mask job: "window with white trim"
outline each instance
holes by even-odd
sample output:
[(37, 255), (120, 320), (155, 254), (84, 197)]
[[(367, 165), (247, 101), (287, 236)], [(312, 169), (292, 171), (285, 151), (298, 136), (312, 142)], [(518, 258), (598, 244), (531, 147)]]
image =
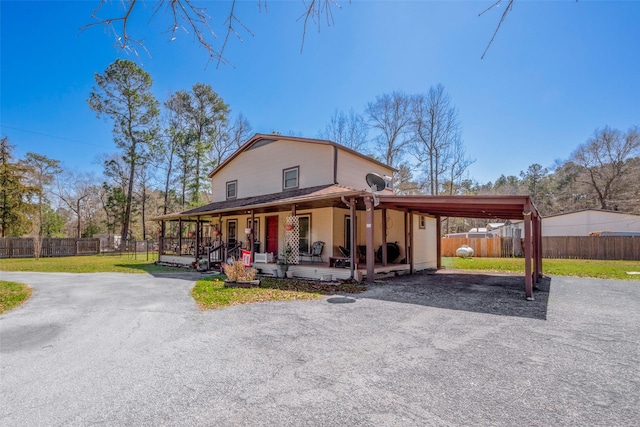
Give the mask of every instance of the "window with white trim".
[(310, 231), (311, 223), (311, 219), (310, 215), (299, 216), (299, 253), (311, 253), (311, 229)]
[(283, 190), (295, 188), (298, 188), (299, 184), (298, 182), (299, 174), (299, 167), (296, 167), (283, 170)]
[(226, 183), (226, 199), (235, 199), (237, 196), (237, 180), (235, 181), (231, 181)]

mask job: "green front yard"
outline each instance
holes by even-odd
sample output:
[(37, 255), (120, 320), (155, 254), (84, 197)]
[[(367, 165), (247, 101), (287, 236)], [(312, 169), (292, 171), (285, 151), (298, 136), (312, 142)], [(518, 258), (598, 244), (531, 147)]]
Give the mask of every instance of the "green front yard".
[(174, 268), (159, 266), (152, 263), (157, 259), (157, 254), (150, 254), (150, 259), (146, 260), (146, 254), (140, 255), (135, 260), (132, 256), (122, 255), (99, 255), (64, 257), (59, 257), (41, 258), (37, 260), (30, 258), (22, 258), (0, 259), (0, 271), (58, 272), (79, 273), (113, 272), (128, 273), (152, 273), (178, 271)]
[(31, 289), (28, 285), (21, 283), (0, 280), (0, 314), (1, 314), (20, 305), (30, 297), (31, 293)]
[[(544, 275), (556, 275), (586, 277), (625, 280), (640, 280), (640, 275), (627, 273), (632, 272), (640, 272), (640, 261), (625, 261), (562, 259), (543, 259), (542, 266)], [(465, 258), (450, 257), (442, 259), (443, 267), (450, 269), (510, 273), (524, 274), (524, 258)]]

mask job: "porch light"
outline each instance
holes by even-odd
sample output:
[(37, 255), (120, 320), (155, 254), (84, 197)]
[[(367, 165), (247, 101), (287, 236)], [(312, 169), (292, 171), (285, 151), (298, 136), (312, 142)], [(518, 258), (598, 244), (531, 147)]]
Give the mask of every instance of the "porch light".
[(292, 231), (294, 228), (295, 227), (291, 224), (285, 224), (285, 230), (290, 231)]
[(244, 231), (246, 235), (248, 235), (252, 234), (252, 229), (250, 228), (245, 228)]

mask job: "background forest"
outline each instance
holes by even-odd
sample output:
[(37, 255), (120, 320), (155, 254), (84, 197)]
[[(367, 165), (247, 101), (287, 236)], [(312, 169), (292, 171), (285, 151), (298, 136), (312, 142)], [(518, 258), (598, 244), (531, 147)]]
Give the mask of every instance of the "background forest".
[[(116, 60), (101, 74), (95, 74), (95, 84), (87, 102), (97, 116), (113, 124), (113, 141), (119, 151), (103, 154), (99, 160), (103, 174), (81, 173), (55, 159), (30, 151), (22, 158), (15, 158), (9, 136), (2, 138), (0, 150), (0, 230), (2, 236), (87, 237), (102, 233), (122, 235), (137, 239), (153, 239), (160, 227), (150, 217), (208, 203), (211, 190), (208, 174), (254, 134), (249, 118), (240, 113), (233, 116), (231, 107), (208, 84), (200, 83), (173, 93), (160, 102), (151, 93), (153, 78), (132, 61)], [(303, 135), (331, 140), (396, 167), (395, 192), (399, 194), (454, 195), (493, 195), (530, 194), (543, 216), (587, 208), (607, 209), (640, 215), (640, 131), (637, 124), (630, 124), (628, 129), (612, 129), (603, 124), (594, 124), (594, 130), (585, 129), (585, 141), (565, 141), (576, 146), (570, 157), (543, 167), (531, 158), (531, 165), (517, 176), (498, 175), (494, 182), (481, 183), (469, 176), (468, 167), (475, 161), (466, 155), (461, 123), (454, 103), (442, 85), (434, 85), (425, 93), (410, 94), (395, 92), (377, 96), (361, 110), (335, 111), (317, 135)], [(448, 222), (443, 232), (465, 231), (480, 224), (471, 220), (456, 219)], [(509, 163), (509, 152), (495, 153), (496, 176), (502, 163)], [(292, 134), (283, 130), (262, 129), (261, 133)], [(518, 150), (517, 138), (511, 149)]]

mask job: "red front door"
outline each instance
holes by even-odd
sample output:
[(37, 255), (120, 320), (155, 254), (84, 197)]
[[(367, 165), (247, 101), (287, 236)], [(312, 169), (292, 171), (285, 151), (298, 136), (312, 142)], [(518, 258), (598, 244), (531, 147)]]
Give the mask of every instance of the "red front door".
[(278, 253), (278, 216), (270, 216), (266, 218), (266, 252), (275, 254), (276, 256)]

